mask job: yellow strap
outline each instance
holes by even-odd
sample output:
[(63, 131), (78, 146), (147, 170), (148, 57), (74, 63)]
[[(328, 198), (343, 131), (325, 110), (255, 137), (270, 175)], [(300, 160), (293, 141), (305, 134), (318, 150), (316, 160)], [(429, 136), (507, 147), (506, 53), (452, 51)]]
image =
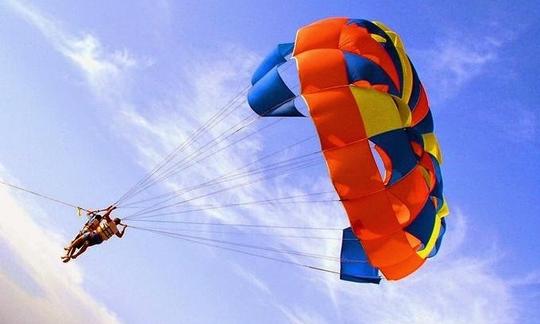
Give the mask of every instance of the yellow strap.
[(412, 117), (411, 110), (407, 104), (398, 97), (394, 96), (391, 96), (394, 98), (404, 127), (410, 127), (412, 122)]
[(428, 242), (425, 247), (421, 250), (417, 251), (417, 254), (423, 259), (427, 258), (435, 246), (437, 240), (439, 236), (441, 228), (441, 222), (442, 218), (448, 215), (449, 211), (448, 206), (445, 200), (441, 208), (435, 215), (435, 222), (433, 230)]
[(434, 133), (429, 133), (425, 134), (422, 134), (422, 136), (424, 144), (424, 150), (426, 151), (436, 158), (436, 159), (441, 165), (443, 162), (442, 157), (442, 153), (437, 139)]
[(399, 35), (385, 25), (377, 21), (372, 22), (379, 27), (389, 36), (393, 43), (398, 53), (399, 59), (401, 63), (403, 80), (402, 99), (405, 102), (409, 102), (411, 94), (412, 94), (413, 78), (412, 68), (404, 47), (403, 43)]
[(432, 183), (431, 180), (431, 176), (426, 168), (419, 164), (418, 165), (418, 166), (426, 183), (429, 186), (427, 187), (431, 187)]
[(371, 38), (372, 38), (378, 42), (381, 43), (386, 43), (386, 39), (383, 37), (379, 35), (375, 34), (370, 34)]
[(449, 208), (446, 202), (446, 200), (445, 198), (443, 204), (437, 213), (437, 215), (441, 218), (446, 217), (449, 213)]
[(441, 218), (437, 215), (435, 215), (436, 218), (433, 230), (428, 242), (425, 247), (421, 250), (417, 251), (417, 253), (420, 257), (424, 259), (428, 257), (435, 245), (436, 241), (439, 236), (440, 231), (441, 227)]

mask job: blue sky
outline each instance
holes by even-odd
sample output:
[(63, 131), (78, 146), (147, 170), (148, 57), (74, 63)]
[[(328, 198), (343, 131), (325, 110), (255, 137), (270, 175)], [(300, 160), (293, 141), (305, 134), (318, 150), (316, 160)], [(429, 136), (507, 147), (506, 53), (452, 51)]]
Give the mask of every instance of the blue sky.
[[(479, 323), (534, 323), (540, 315), (537, 308), (540, 295), (540, 246), (537, 196), (540, 113), (536, 110), (540, 48), (535, 41), (539, 32), (540, 4), (523, 1), (519, 7), (510, 1), (396, 2), (307, 1), (303, 2), (193, 1), (172, 2), (94, 1), (81, 4), (7, 1), (0, 4), (0, 178), (90, 208), (102, 207), (123, 194), (137, 180), (245, 86), (260, 59), (279, 42), (293, 41), (297, 27), (331, 15), (380, 20), (399, 32), (429, 94), (437, 132), (444, 154), (445, 193), (450, 205), (449, 231), (440, 254), (407, 280), (374, 286), (351, 284), (325, 274), (127, 229), (125, 239), (107, 242), (66, 266), (59, 262), (62, 247), (82, 225), (74, 210), (0, 187), (0, 322), (124, 322), (203, 323), (214, 322), (371, 323), (406, 322)], [(179, 188), (216, 176), (314, 132), (308, 119), (281, 122), (274, 128), (251, 137), (234, 150), (226, 150), (155, 189)], [(297, 204), (216, 210), (187, 217), (192, 220), (343, 226), (347, 223), (341, 206)], [(203, 204), (244, 201), (329, 190), (330, 186), (322, 160), (320, 165), (300, 173), (262, 182), (197, 202)], [(265, 238), (254, 238), (257, 244), (337, 256), (340, 242)], [(208, 139), (252, 113), (245, 106), (208, 135)], [(317, 147), (313, 145), (284, 155), (306, 152)], [(336, 264), (328, 262), (319, 265), (335, 269)], [(266, 120), (253, 127), (268, 125)]]

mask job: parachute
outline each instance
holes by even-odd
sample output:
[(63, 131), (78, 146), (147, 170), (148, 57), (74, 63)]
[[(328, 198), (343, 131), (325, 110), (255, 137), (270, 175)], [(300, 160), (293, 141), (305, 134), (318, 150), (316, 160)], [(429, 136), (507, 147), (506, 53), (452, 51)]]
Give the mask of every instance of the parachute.
[[(343, 18), (330, 18), (299, 28), (294, 43), (279, 44), (261, 63), (252, 75), (252, 82), (204, 122), (111, 205), (122, 209), (122, 222), (133, 229), (193, 244), (333, 274), (339, 274), (341, 279), (356, 282), (379, 283), (381, 279), (398, 280), (412, 273), (439, 250), (446, 227), (445, 217), (449, 212), (442, 193), (441, 153), (433, 128), (433, 121), (425, 91), (398, 35), (380, 22)], [(273, 191), (261, 198), (243, 200), (244, 194), (233, 195), (231, 191), (286, 175), (291, 183), (298, 170), (320, 166), (323, 158), (334, 189), (277, 196)], [(269, 219), (262, 221), (255, 210), (245, 213), (241, 209), (251, 206), (274, 208), (289, 206), (292, 212), (297, 204), (321, 204), (342, 206), (351, 226), (347, 228), (329, 227), (327, 223), (309, 224), (276, 223)], [(188, 170), (258, 134), (263, 140), (288, 131), (293, 143), (261, 155), (243, 150), (247, 157), (232, 169), (205, 167), (204, 177), (189, 175)], [(284, 247), (283, 239), (316, 242), (341, 239), (341, 256)], [(88, 210), (50, 196), (4, 182), (0, 180), (0, 184), (79, 210)], [(296, 124), (289, 117), (309, 117), (314, 127), (314, 132), (307, 137), (303, 130), (292, 129)], [(245, 240), (272, 236), (281, 238), (253, 244)], [(339, 271), (313, 260), (339, 263)], [(230, 209), (218, 218), (209, 211)], [(226, 214), (245, 221), (226, 222)], [(280, 123), (280, 128), (270, 135), (262, 135)], [(255, 113), (245, 107), (245, 98)], [(198, 213), (196, 218), (186, 217)], [(168, 186), (156, 186), (168, 182)]]
[[(248, 104), (261, 117), (297, 117), (308, 116), (314, 123), (331, 181), (349, 219), (351, 227), (343, 232), (341, 279), (363, 282), (380, 282), (379, 271), (389, 280), (398, 280), (414, 272), (429, 258), (437, 253), (446, 228), (445, 217), (448, 213), (448, 207), (442, 194), (441, 153), (436, 136), (426, 93), (398, 35), (380, 22), (345, 18), (329, 18), (312, 23), (299, 29), (294, 43), (279, 44), (262, 62), (252, 76), (252, 85), (248, 93)], [(347, 263), (346, 260), (365, 260), (367, 264)]]

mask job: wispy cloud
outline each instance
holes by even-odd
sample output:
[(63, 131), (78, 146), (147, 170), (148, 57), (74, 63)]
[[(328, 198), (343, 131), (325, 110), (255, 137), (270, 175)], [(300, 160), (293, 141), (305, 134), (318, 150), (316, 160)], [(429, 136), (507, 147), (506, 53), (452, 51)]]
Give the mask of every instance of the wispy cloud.
[[(459, 211), (451, 215), (452, 221), (445, 243), (453, 243), (453, 246), (443, 246), (441, 253), (408, 279), (397, 282), (384, 282), (380, 287), (367, 287), (329, 282), (327, 288), (330, 293), (335, 309), (347, 310), (342, 321), (347, 322), (378, 323), (513, 323), (519, 319), (521, 301), (514, 290), (515, 284), (498, 275), (495, 270), (498, 260), (491, 256), (482, 255), (466, 256), (463, 252), (469, 244), (466, 233), (467, 228), (463, 214)], [(310, 318), (313, 314), (317, 320), (318, 314), (314, 314), (311, 308), (305, 306), (303, 311), (297, 307), (293, 313), (299, 318)], [(461, 243), (459, 237), (465, 238)]]
[[(516, 79), (517, 77), (511, 67), (515, 58), (501, 57), (501, 54), (512, 40), (516, 39), (518, 34), (523, 33), (524, 24), (517, 24), (511, 31), (495, 23), (484, 24), (484, 29), (491, 29), (489, 33), (472, 36), (464, 31), (453, 30), (444, 37), (439, 38), (434, 41), (432, 49), (420, 50), (412, 50), (415, 60), (421, 68), (420, 77), (423, 83), (427, 88), (432, 107), (443, 106), (446, 100), (460, 95), (464, 88), (479, 83), (495, 82), (498, 78), (503, 79)], [(537, 110), (520, 102), (521, 96), (516, 96), (511, 100), (494, 102), (487, 100), (483, 109), (475, 109), (478, 116), (489, 125), (497, 129), (497, 134), (505, 140), (517, 143), (530, 142), (536, 140), (539, 126), (539, 116)], [(474, 93), (478, 97), (484, 97), (482, 93)]]
[(129, 71), (133, 68), (138, 66), (139, 62), (132, 57), (127, 50), (123, 49), (110, 52), (106, 51), (100, 40), (90, 33), (70, 33), (65, 30), (59, 21), (55, 20), (53, 17), (49, 17), (28, 3), (12, 0), (8, 0), (7, 4), (12, 10), (42, 33), (54, 48), (80, 69), (93, 92), (101, 99), (106, 99), (117, 98), (124, 91)]
[[(433, 48), (421, 50), (416, 49), (411, 51), (416, 62), (421, 69), (420, 73), (420, 77), (424, 85), (428, 88), (431, 100), (435, 104), (439, 103), (458, 94), (462, 88), (484, 73), (489, 73), (489, 67), (499, 59), (499, 53), (502, 47), (509, 41), (513, 39), (513, 35), (506, 33), (491, 33), (479, 39), (455, 30), (443, 37), (437, 38), (433, 44)], [(497, 39), (491, 35), (498, 35)]]
[[(509, 280), (498, 275), (495, 269), (499, 260), (495, 254), (486, 254), (466, 256), (463, 252), (470, 244), (464, 215), (459, 211), (452, 215), (452, 223), (445, 244), (441, 253), (408, 279), (396, 282), (384, 282), (379, 286), (348, 283), (329, 276), (319, 276), (306, 272), (304, 277), (314, 279), (310, 284), (311, 289), (310, 298), (302, 300), (289, 300), (285, 303), (279, 303), (280, 291), (273, 289), (269, 290), (275, 297), (269, 299), (274, 307), (280, 311), (292, 323), (325, 323), (330, 322), (359, 323), (514, 323), (521, 319), (527, 300), (518, 294), (517, 288), (537, 282), (537, 277), (533, 274), (517, 281)], [(268, 286), (262, 286), (260, 290), (268, 294)], [(258, 283), (253, 283), (254, 287), (258, 287)]]
[[(0, 218), (0, 241), (6, 244), (1, 247), (5, 254), (11, 252), (9, 263), (15, 264), (14, 269), (10, 274), (3, 265), (0, 274), (0, 321), (7, 323), (27, 323), (31, 322), (50, 323), (80, 323), (84, 322), (107, 323), (115, 323), (119, 322), (115, 314), (104, 305), (92, 297), (83, 287), (84, 279), (84, 272), (76, 265), (65, 265), (60, 262), (58, 253), (62, 250), (62, 243), (66, 240), (52, 229), (42, 224), (29, 214), (41, 216), (47, 218), (44, 212), (35, 207), (29, 211), (30, 202), (21, 200), (3, 187), (0, 190), (0, 204), (3, 214)], [(9, 177), (4, 169), (0, 165), (0, 178), (12, 182), (17, 180)], [(21, 282), (20, 276), (22, 272), (26, 282)]]

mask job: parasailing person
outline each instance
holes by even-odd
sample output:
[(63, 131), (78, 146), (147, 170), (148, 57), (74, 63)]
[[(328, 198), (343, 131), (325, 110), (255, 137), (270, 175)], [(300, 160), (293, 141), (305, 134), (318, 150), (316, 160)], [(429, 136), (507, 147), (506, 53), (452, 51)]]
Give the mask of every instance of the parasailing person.
[[(106, 211), (100, 218), (99, 222), (95, 226), (96, 222), (89, 219), (93, 222), (84, 226), (88, 229), (73, 240), (67, 248), (66, 255), (62, 256), (63, 263), (66, 263), (82, 254), (91, 246), (100, 244), (115, 235), (119, 238), (123, 237), (127, 225), (121, 223), (121, 219), (117, 218), (111, 219), (110, 215), (117, 207), (112, 205), (102, 211)], [(94, 215), (94, 221), (99, 215), (99, 214)], [(118, 226), (124, 226), (120, 231)]]

